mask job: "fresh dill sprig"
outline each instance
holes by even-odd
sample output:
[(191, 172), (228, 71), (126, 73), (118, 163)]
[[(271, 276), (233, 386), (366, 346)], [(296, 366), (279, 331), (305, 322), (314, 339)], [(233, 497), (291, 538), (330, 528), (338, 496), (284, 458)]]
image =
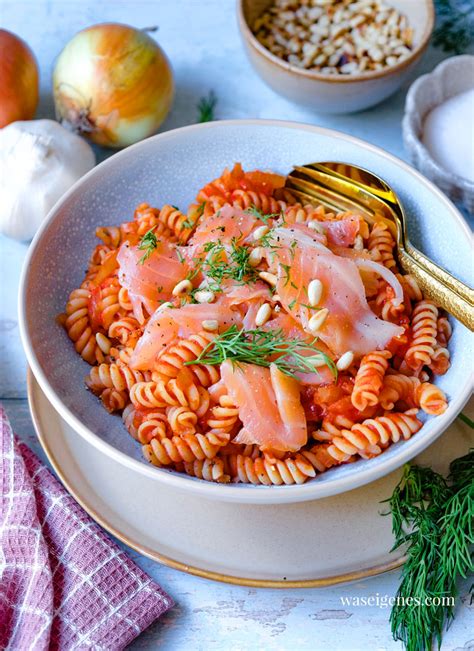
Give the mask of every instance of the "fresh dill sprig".
[(231, 264), (229, 270), (230, 277), (238, 282), (243, 282), (246, 278), (250, 281), (255, 281), (258, 276), (258, 272), (250, 265), (249, 261), (251, 250), (247, 247), (237, 244), (234, 238), (231, 242), (230, 260)]
[(446, 52), (451, 52), (457, 54), (461, 54), (467, 50), (470, 45), (474, 40), (474, 13), (472, 5), (469, 0), (435, 0), (437, 19), (437, 26), (433, 33), (433, 42), (435, 46), (440, 47)]
[[(469, 454), (454, 461), (450, 467), (450, 475), (452, 494), (445, 506), (445, 511), (438, 521), (440, 542), (438, 547), (440, 561), (435, 570), (435, 577), (433, 581), (433, 590), (435, 594), (453, 596), (453, 602), (458, 595), (457, 584), (458, 577), (465, 578), (474, 571), (472, 552), (472, 546), (474, 542), (474, 449)], [(454, 618), (454, 604), (439, 605), (439, 621), (445, 621), (448, 627)], [(440, 644), (442, 634), (442, 625), (437, 637)]]
[(194, 227), (195, 223), (196, 222), (192, 221), (188, 218), (182, 222), (181, 229), (179, 230), (191, 229)]
[(198, 122), (202, 123), (216, 120), (215, 119), (214, 110), (217, 104), (217, 97), (212, 89), (206, 97), (202, 97), (199, 101), (197, 106), (198, 112)]
[(225, 279), (235, 280), (238, 284), (247, 284), (254, 282), (258, 279), (258, 271), (250, 265), (250, 257), (251, 249), (245, 246), (239, 245), (236, 238), (231, 238), (230, 247), (226, 247), (222, 242), (207, 242), (203, 248), (203, 252), (207, 254), (205, 259), (195, 259), (195, 267), (190, 273), (190, 278), (194, 277), (197, 273), (202, 272), (216, 284), (219, 288)]
[(472, 429), (474, 429), (474, 421), (472, 420), (467, 416), (463, 413), (459, 413), (461, 414), (458, 414), (458, 418), (468, 426)]
[(152, 228), (142, 237), (138, 245), (138, 249), (145, 251), (145, 252), (139, 260), (138, 263), (143, 264), (151, 255), (158, 245), (159, 241), (154, 232), (154, 228)]
[(254, 205), (252, 204), (250, 208), (244, 211), (253, 216), (257, 219), (261, 221), (266, 225), (268, 225), (270, 219), (278, 219), (282, 213), (273, 213), (265, 214), (261, 211)]
[(315, 347), (316, 338), (310, 344), (299, 340), (289, 340), (281, 329), (268, 331), (239, 329), (235, 324), (226, 331), (219, 335), (205, 348), (197, 359), (187, 362), (188, 365), (196, 364), (219, 365), (224, 361), (229, 359), (236, 363), (247, 363), (265, 367), (269, 367), (272, 362), (285, 374), (294, 377), (298, 373), (312, 373), (317, 372), (316, 364), (319, 365), (323, 360), (337, 380), (337, 370), (332, 359)]
[(281, 249), (283, 247), (278, 243), (278, 239), (275, 235), (275, 229), (273, 228), (260, 238), (259, 242), (259, 246), (265, 248), (270, 249), (271, 253), (274, 253), (277, 249)]
[(188, 216), (186, 220), (183, 221), (181, 228), (181, 230), (188, 229), (186, 228), (193, 229), (197, 222), (204, 212), (205, 206), (205, 200), (197, 206), (193, 220)]
[(283, 269), (284, 273), (283, 277), (284, 283), (284, 287), (286, 287), (290, 281), (291, 273), (291, 267), (292, 266), (281, 263), (279, 263), (279, 266)]
[[(471, 549), (474, 542), (473, 528), (474, 512), (474, 449), (467, 455), (453, 462), (450, 467), (449, 483), (431, 468), (406, 465), (402, 477), (389, 500), (395, 544), (393, 550), (405, 545), (407, 559), (403, 567), (401, 581), (390, 617), (393, 638), (403, 642), (407, 651), (431, 651), (434, 639), (440, 647), (444, 628), (453, 618), (453, 603), (457, 595), (456, 583), (459, 576), (465, 577), (474, 570)], [(432, 599), (439, 596), (439, 605), (433, 605)], [(411, 598), (411, 604), (407, 606), (407, 598)]]

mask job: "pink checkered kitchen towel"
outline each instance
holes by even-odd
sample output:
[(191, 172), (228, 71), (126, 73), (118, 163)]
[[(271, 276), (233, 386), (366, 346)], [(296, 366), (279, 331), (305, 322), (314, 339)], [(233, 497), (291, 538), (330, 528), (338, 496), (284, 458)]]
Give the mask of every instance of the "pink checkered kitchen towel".
[(5, 413), (0, 406), (0, 506), (0, 648), (15, 651), (39, 651), (43, 649), (90, 649), (111, 651), (122, 649), (163, 613), (173, 605), (172, 600), (121, 551), (88, 516), (25, 444), (16, 441)]

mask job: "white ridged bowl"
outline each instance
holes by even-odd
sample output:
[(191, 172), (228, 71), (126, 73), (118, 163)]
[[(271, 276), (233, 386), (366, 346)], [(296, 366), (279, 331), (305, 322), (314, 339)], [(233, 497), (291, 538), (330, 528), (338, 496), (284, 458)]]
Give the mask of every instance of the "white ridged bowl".
[[(271, 169), (286, 175), (294, 164), (305, 164), (319, 159), (346, 162), (364, 167), (381, 176), (393, 187), (406, 209), (410, 236), (414, 244), (446, 269), (464, 281), (469, 282), (471, 253), (468, 227), (454, 205), (416, 170), (377, 147), (342, 133), (297, 123), (259, 120), (236, 120), (205, 123), (166, 132), (143, 141), (109, 158), (79, 180), (55, 206), (35, 237), (25, 263), (19, 297), (20, 329), (29, 364), (46, 397), (69, 425), (96, 448), (142, 475), (153, 478), (157, 492), (163, 484), (216, 500), (260, 504), (290, 503), (321, 498), (350, 490), (384, 476), (414, 457), (434, 441), (453, 421), (470, 395), (472, 384), (472, 336), (466, 328), (453, 320), (453, 335), (449, 346), (452, 356), (451, 370), (436, 381), (449, 397), (449, 407), (442, 416), (425, 418), (424, 428), (409, 440), (398, 442), (378, 457), (335, 468), (302, 485), (286, 486), (221, 485), (204, 481), (151, 465), (142, 458), (140, 447), (127, 433), (119, 416), (109, 416), (95, 395), (85, 389), (84, 378), (91, 368), (77, 353), (55, 316), (62, 312), (71, 289), (79, 286), (96, 239), (94, 235), (96, 226), (119, 223), (130, 216), (141, 201), (159, 206), (169, 202), (184, 207), (192, 201), (198, 188), (221, 173), (224, 168), (239, 160), (246, 169)], [(144, 491), (145, 500), (154, 496)]]
[(421, 76), (413, 83), (408, 92), (405, 107), (405, 113), (402, 124), (404, 144), (411, 162), (427, 177), (433, 182), (454, 201), (462, 203), (470, 213), (474, 213), (474, 183), (455, 174), (441, 167), (439, 163), (434, 160), (422, 141), (424, 120), (427, 114), (437, 106), (454, 96), (474, 88), (474, 56), (468, 55), (463, 55), (450, 58), (438, 65), (432, 73)]

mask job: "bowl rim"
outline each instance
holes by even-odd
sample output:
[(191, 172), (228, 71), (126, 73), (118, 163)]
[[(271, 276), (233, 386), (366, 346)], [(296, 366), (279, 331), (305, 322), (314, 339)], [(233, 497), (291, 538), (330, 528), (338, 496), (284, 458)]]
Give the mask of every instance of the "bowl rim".
[(121, 463), (139, 472), (182, 491), (191, 491), (206, 498), (231, 502), (262, 504), (294, 503), (327, 497), (348, 491), (373, 481), (396, 469), (417, 455), (439, 436), (456, 417), (471, 395), (474, 376), (474, 369), (471, 373), (470, 380), (451, 401), (447, 411), (437, 418), (436, 425), (428, 440), (422, 434), (407, 441), (392, 458), (377, 457), (377, 463), (369, 464), (354, 476), (344, 476), (328, 483), (319, 483), (317, 479), (303, 484), (275, 486), (257, 486), (250, 484), (221, 484), (205, 481), (169, 470), (148, 465), (128, 455), (101, 438), (85, 425), (63, 402), (49, 381), (40, 364), (31, 341), (26, 316), (27, 289), (32, 258), (41, 244), (42, 237), (64, 204), (81, 188), (87, 185), (90, 177), (109, 166), (112, 160), (132, 156), (138, 148), (153, 146), (167, 139), (173, 139), (176, 132), (185, 133), (238, 126), (278, 127), (308, 132), (345, 141), (371, 152), (397, 165), (413, 176), (439, 198), (466, 235), (470, 236), (469, 228), (461, 214), (454, 205), (437, 187), (411, 166), (384, 150), (365, 141), (335, 130), (291, 121), (254, 119), (237, 119), (191, 125), (164, 132), (128, 147), (105, 160), (91, 170), (75, 183), (52, 208), (33, 239), (23, 264), (18, 295), (18, 306), (20, 335), (29, 366), (47, 398), (55, 409), (74, 430), (92, 445)]
[[(472, 68), (474, 61), (474, 54), (463, 54), (447, 58), (440, 62), (433, 70), (418, 77), (410, 86), (406, 96), (402, 126), (403, 135), (407, 150), (415, 149), (419, 155), (425, 158), (438, 176), (457, 189), (474, 193), (474, 182), (450, 171), (443, 167), (433, 157), (431, 153), (422, 140), (423, 128), (419, 134), (414, 124), (416, 116), (420, 116), (423, 123), (428, 113), (421, 115), (418, 103), (418, 94), (429, 79), (439, 79), (443, 74), (445, 70), (464, 61), (469, 61)], [(472, 86), (463, 92), (474, 89), (474, 80)], [(429, 112), (439, 106), (442, 102), (436, 104)]]
[(255, 51), (269, 62), (287, 73), (293, 73), (307, 79), (330, 83), (357, 83), (386, 77), (394, 73), (401, 72), (415, 62), (427, 48), (435, 24), (435, 12), (433, 0), (422, 0), (428, 9), (428, 18), (419, 43), (408, 56), (393, 66), (387, 66), (379, 70), (347, 75), (335, 74), (323, 74), (315, 71), (299, 68), (276, 56), (260, 43), (253, 33), (246, 19), (244, 9), (244, 0), (237, 0), (237, 21), (241, 35)]

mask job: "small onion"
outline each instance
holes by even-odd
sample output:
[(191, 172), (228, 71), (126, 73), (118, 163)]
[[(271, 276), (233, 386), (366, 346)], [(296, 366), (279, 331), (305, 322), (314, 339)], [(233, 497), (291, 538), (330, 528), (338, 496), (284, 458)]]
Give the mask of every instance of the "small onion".
[(75, 35), (62, 51), (57, 61), (53, 76), (54, 95), (57, 118), (83, 134), (97, 144), (117, 148), (132, 144), (155, 133), (165, 118), (172, 103), (174, 88), (172, 71), (165, 53), (146, 32), (124, 25), (107, 22), (88, 28)]
[(17, 36), (6, 30), (0, 29), (0, 129), (13, 122), (21, 120), (29, 120), (34, 117), (38, 103), (39, 95), (39, 80), (38, 69), (34, 55), (25, 42)]

